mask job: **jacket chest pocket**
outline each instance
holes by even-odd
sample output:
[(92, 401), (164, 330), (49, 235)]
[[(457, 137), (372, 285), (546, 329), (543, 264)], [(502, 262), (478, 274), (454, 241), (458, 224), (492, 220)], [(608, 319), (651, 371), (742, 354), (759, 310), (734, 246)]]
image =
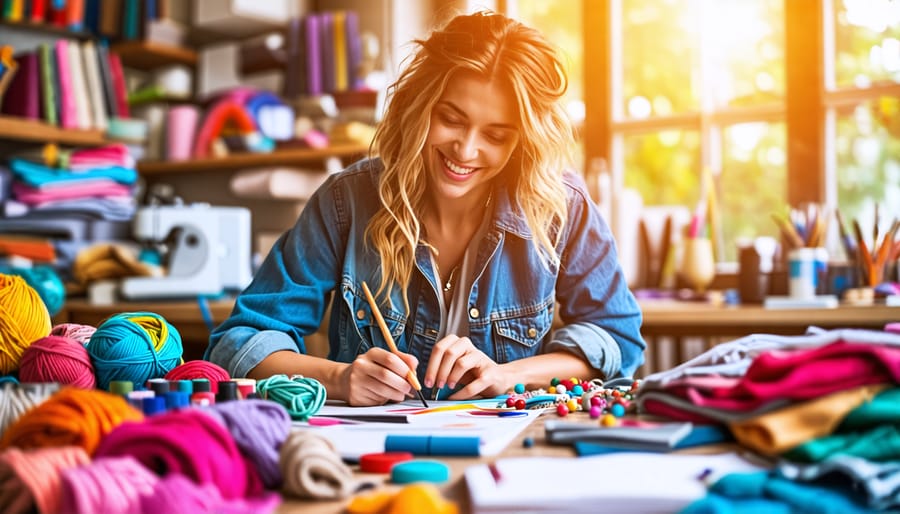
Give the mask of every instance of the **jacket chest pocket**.
[(496, 358), (498, 363), (503, 363), (538, 354), (541, 348), (541, 343), (550, 331), (553, 319), (552, 308), (548, 307), (531, 314), (501, 319), (494, 321), (493, 328), (495, 339), (494, 345)]
[[(344, 321), (342, 325), (341, 335), (346, 351), (355, 348), (354, 356), (362, 354), (374, 347), (389, 348), (370, 306), (361, 289), (358, 295), (353, 293), (349, 288), (344, 288), (343, 298), (346, 307)], [(405, 319), (402, 314), (393, 310), (382, 308), (381, 314), (398, 348), (404, 352), (406, 344), (403, 336), (405, 328)]]

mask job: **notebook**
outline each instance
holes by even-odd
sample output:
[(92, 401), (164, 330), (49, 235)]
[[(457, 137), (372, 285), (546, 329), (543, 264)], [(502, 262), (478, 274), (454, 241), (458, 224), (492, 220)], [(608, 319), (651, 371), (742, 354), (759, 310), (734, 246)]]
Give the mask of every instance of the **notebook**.
[(582, 513), (613, 512), (618, 514), (639, 513), (665, 513), (678, 512), (695, 500), (706, 497), (707, 487), (701, 476), (708, 476), (707, 480), (732, 472), (750, 472), (764, 469), (758, 464), (744, 459), (736, 453), (696, 455), (626, 452), (579, 458), (553, 457), (529, 457), (501, 459), (492, 464), (471, 465), (465, 472), (465, 480), (469, 491), (472, 513)]

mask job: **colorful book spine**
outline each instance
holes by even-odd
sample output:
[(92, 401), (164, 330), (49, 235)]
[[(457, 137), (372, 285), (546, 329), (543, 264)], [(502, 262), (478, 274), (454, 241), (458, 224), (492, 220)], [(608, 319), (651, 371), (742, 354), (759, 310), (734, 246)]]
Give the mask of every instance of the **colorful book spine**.
[(69, 64), (69, 54), (68, 47), (69, 41), (61, 38), (56, 41), (54, 45), (54, 50), (57, 66), (57, 75), (59, 80), (58, 97), (60, 101), (59, 118), (61, 127), (68, 129), (76, 128), (78, 126), (76, 109), (74, 102), (74, 96), (71, 80), (71, 72)]
[(36, 119), (40, 119), (40, 71), (37, 52), (27, 52), (16, 57), (18, 69), (13, 77), (3, 97), (2, 112), (15, 116)]
[(322, 62), (320, 48), (320, 35), (321, 21), (318, 15), (310, 14), (304, 18), (304, 31), (306, 63), (307, 94), (315, 96), (322, 94), (323, 90), (322, 77)]
[(359, 19), (357, 11), (347, 11), (345, 19), (346, 23), (347, 53), (347, 63), (349, 88), (353, 90), (361, 89), (364, 85), (360, 70), (362, 63), (362, 43), (359, 28)]
[(107, 44), (103, 41), (99, 41), (96, 46), (98, 65), (100, 72), (103, 92), (103, 96), (107, 114), (109, 118), (114, 118), (118, 116), (115, 88), (109, 63), (109, 53)]
[(333, 20), (333, 40), (335, 87), (334, 91), (344, 91), (348, 89), (348, 64), (346, 40), (346, 17), (344, 11), (335, 11), (332, 16)]
[(97, 46), (92, 40), (87, 40), (82, 45), (82, 57), (88, 94), (92, 115), (93, 127), (97, 129), (106, 130), (108, 123), (106, 107), (103, 92), (103, 86), (98, 64)]
[(329, 93), (336, 90), (334, 33), (334, 16), (329, 12), (322, 12), (320, 15), (320, 41), (322, 88), (324, 92)]
[(118, 117), (123, 118), (128, 118), (130, 114), (130, 110), (127, 98), (127, 88), (122, 64), (120, 56), (116, 53), (108, 52), (108, 59), (114, 90), (114, 96), (116, 103), (116, 112)]
[(57, 110), (56, 71), (54, 52), (49, 44), (43, 44), (38, 48), (41, 71), (42, 118), (48, 123), (54, 125), (59, 125), (59, 119)]
[(81, 49), (80, 44), (76, 41), (72, 41), (68, 46), (71, 89), (75, 106), (76, 120), (76, 124), (79, 129), (86, 130), (93, 128), (93, 121)]

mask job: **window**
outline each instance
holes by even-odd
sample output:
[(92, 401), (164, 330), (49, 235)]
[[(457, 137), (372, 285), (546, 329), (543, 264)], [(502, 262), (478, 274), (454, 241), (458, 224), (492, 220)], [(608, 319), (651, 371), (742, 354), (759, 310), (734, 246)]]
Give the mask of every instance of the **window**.
[[(782, 0), (568, 0), (562, 3), (539, 0), (509, 0), (501, 3), (509, 13), (549, 33), (583, 71), (584, 85), (569, 105), (583, 101), (582, 138), (587, 183), (596, 184), (602, 168), (610, 170), (614, 192), (624, 187), (639, 190), (646, 205), (679, 204), (693, 209), (700, 200), (704, 171), (712, 172), (719, 205), (718, 261), (735, 261), (737, 238), (778, 234), (769, 214), (806, 202), (822, 202), (871, 227), (876, 202), (881, 205), (882, 234), (900, 211), (900, 2), (893, 0), (813, 0), (801, 2)], [(583, 50), (572, 49), (568, 32), (583, 34)], [(833, 223), (829, 247), (841, 256)], [(593, 166), (599, 157), (607, 166)]]

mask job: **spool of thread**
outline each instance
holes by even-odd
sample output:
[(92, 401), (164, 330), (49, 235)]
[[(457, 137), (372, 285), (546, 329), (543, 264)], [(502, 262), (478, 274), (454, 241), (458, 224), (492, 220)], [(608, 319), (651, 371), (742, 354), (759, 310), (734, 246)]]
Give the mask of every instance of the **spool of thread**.
[(150, 379), (147, 383), (147, 388), (153, 391), (156, 396), (162, 396), (166, 393), (170, 392), (171, 390), (170, 384), (168, 380), (161, 378)]
[(202, 379), (195, 379), (191, 380), (193, 392), (212, 392), (212, 387), (210, 381), (204, 378)]
[(235, 378), (231, 380), (237, 384), (240, 397), (246, 399), (256, 392), (256, 380), (248, 378)]
[(228, 372), (221, 367), (209, 361), (198, 360), (194, 360), (183, 363), (177, 366), (165, 375), (166, 380), (197, 379), (207, 379), (210, 383), (212, 392), (218, 393), (217, 385), (219, 381), (227, 381), (231, 378)]
[(165, 412), (166, 412), (166, 402), (164, 397), (158, 396), (154, 396), (152, 397), (147, 397), (142, 399), (142, 411), (145, 416), (150, 416)]
[(110, 392), (122, 396), (126, 396), (133, 391), (133, 383), (129, 381), (112, 381), (110, 384)]
[(25, 349), (34, 341), (48, 335), (52, 327), (49, 312), (37, 292), (20, 277), (15, 275), (0, 274), (0, 374), (7, 375), (18, 369)]
[(191, 395), (191, 405), (204, 407), (216, 404), (216, 399), (215, 394), (209, 391), (203, 392), (196, 392)]
[(93, 389), (96, 385), (96, 380), (93, 365), (86, 349), (82, 343), (68, 337), (49, 335), (33, 342), (23, 353), (20, 363), (19, 378), (25, 382), (56, 382), (66, 385), (70, 385), (84, 389)]
[(134, 409), (121, 397), (107, 392), (96, 390), (85, 390), (71, 387), (64, 388), (43, 402), (25, 413), (8, 427), (0, 442), (0, 450), (13, 446), (24, 449), (71, 445), (81, 446), (89, 455), (93, 454), (101, 440), (125, 421), (139, 421), (143, 419), (141, 412)]
[(193, 393), (193, 382), (190, 380), (179, 380), (175, 382), (175, 389), (180, 392), (186, 393), (188, 396)]
[(238, 383), (229, 380), (227, 381), (219, 381), (217, 385), (218, 391), (216, 395), (216, 402), (218, 403), (236, 400), (239, 400), (238, 389)]
[(171, 391), (164, 394), (165, 406), (167, 410), (177, 409), (186, 407), (190, 405), (190, 397), (188, 393), (177, 391)]
[(96, 327), (89, 325), (70, 323), (64, 323), (54, 326), (51, 330), (50, 336), (51, 335), (66, 337), (73, 339), (84, 345), (88, 344), (90, 338), (96, 330)]
[(180, 363), (183, 351), (181, 337), (177, 330), (158, 314), (146, 312), (133, 312), (116, 314), (106, 319), (97, 329), (91, 338), (87, 348), (95, 368), (98, 388), (107, 389), (111, 380), (128, 380), (142, 385), (149, 379), (163, 377)]

